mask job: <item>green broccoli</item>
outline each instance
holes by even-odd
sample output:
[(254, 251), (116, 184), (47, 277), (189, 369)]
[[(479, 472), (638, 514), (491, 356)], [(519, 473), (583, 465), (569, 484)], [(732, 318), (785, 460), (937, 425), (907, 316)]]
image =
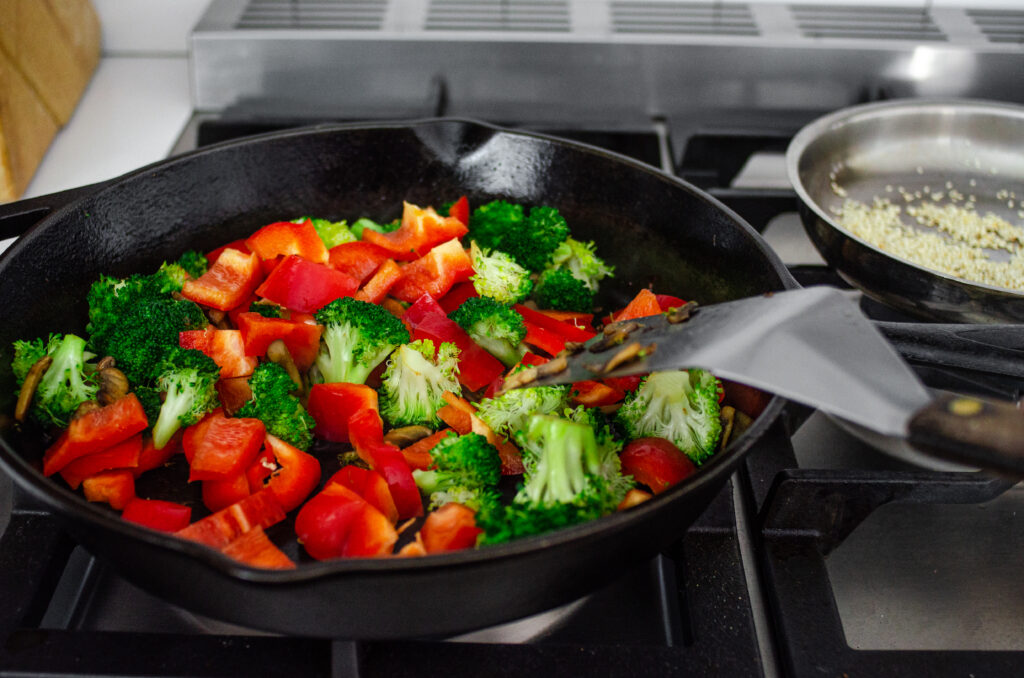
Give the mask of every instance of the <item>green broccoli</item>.
[(359, 239), (352, 231), (345, 220), (334, 222), (324, 219), (308, 217), (301, 217), (294, 220), (293, 223), (302, 223), (306, 221), (311, 221), (317, 234), (328, 249), (340, 244), (357, 241)]
[(207, 272), (209, 265), (209, 261), (203, 253), (197, 250), (190, 250), (183, 253), (175, 263), (182, 267), (192, 278), (198, 278)]
[(511, 439), (516, 432), (522, 430), (530, 416), (534, 414), (560, 414), (568, 407), (570, 386), (565, 385), (535, 386), (510, 390), (494, 398), (484, 398), (477, 405), (478, 409), (477, 414), (494, 432)]
[(158, 387), (152, 386), (136, 386), (133, 391), (140, 402), (146, 415), (148, 426), (147, 428), (151, 429), (159, 417), (160, 411), (163, 404), (163, 393)]
[(532, 207), (523, 226), (508, 232), (503, 238), (499, 249), (509, 254), (521, 265), (530, 271), (539, 272), (551, 263), (553, 252), (569, 235), (568, 225), (557, 209), (545, 206)]
[(215, 386), (220, 374), (220, 368), (211, 358), (200, 351), (192, 349), (178, 348), (169, 350), (155, 371), (157, 388), (166, 394), (157, 419), (153, 427), (153, 445), (158, 449), (166, 445), (178, 429), (193, 425), (218, 406), (219, 402)]
[(521, 345), (526, 333), (525, 323), (521, 315), (513, 309), (489, 297), (470, 297), (449, 314), (449, 318), (465, 330), (476, 343), (500, 360), (507, 367), (511, 367), (521, 360), (526, 351)]
[(267, 303), (256, 301), (254, 301), (250, 304), (249, 311), (256, 313), (265, 318), (284, 318), (286, 314), (283, 308), (273, 303)]
[(617, 451), (622, 446), (613, 440), (606, 426), (598, 433), (588, 422), (597, 421), (591, 412), (581, 409), (572, 414), (581, 421), (547, 415), (533, 415), (516, 438), (522, 450), (525, 468), (524, 481), (510, 506), (483, 504), (477, 515), (477, 525), (485, 531), (481, 543), (498, 543), (544, 532), (597, 518), (614, 512), (632, 484), (632, 479), (621, 475)]
[(204, 254), (197, 251), (187, 251), (174, 262), (164, 262), (157, 271), (157, 276), (162, 276), (164, 281), (160, 286), (161, 291), (165, 293), (180, 292), (186, 280), (198, 278), (206, 272), (208, 267), (208, 262)]
[(209, 325), (209, 321), (199, 306), (191, 301), (173, 298), (162, 289), (166, 278), (160, 274), (149, 276), (130, 276), (124, 280), (103, 276), (92, 285), (88, 294), (89, 316), (88, 332), (90, 345), (97, 354), (112, 356), (133, 385), (137, 386), (151, 384), (157, 376), (155, 371), (169, 350), (179, 346), (179, 332), (188, 330), (203, 329)]
[(567, 269), (576, 279), (583, 281), (592, 292), (597, 291), (599, 282), (606, 277), (613, 276), (613, 267), (608, 265), (596, 255), (594, 242), (582, 242), (569, 237), (555, 248), (552, 258), (550, 269)]
[(94, 372), (86, 364), (93, 354), (86, 352), (86, 340), (73, 334), (50, 336), (44, 349), (41, 340), (15, 342), (12, 368), (20, 385), (33, 364), (45, 355), (53, 360), (43, 375), (34, 394), (30, 411), (34, 419), (45, 425), (52, 425), (62, 428), (67, 427), (78, 405), (94, 398), (99, 388)]
[(324, 327), (320, 351), (315, 362), (320, 378), (326, 382), (364, 383), (375, 367), (380, 363), (399, 345), (410, 342), (409, 332), (401, 321), (381, 306), (349, 297), (343, 297), (327, 304), (315, 313), (315, 320)]
[(380, 394), (380, 414), (393, 427), (420, 425), (436, 428), (440, 422), (435, 412), (445, 405), (444, 392), (461, 393), (461, 387), (458, 380), (458, 362), (459, 350), (453, 343), (443, 342), (437, 350), (436, 359), (434, 343), (429, 338), (402, 345), (392, 353), (382, 379)]
[(297, 396), (292, 393), (296, 390), (296, 386), (283, 366), (268, 361), (258, 364), (248, 381), (252, 394), (252, 399), (243, 405), (235, 414), (239, 417), (255, 418), (264, 422), (267, 432), (302, 450), (307, 450), (313, 442), (312, 431), (316, 424), (315, 420), (306, 410)]
[(594, 304), (594, 294), (584, 281), (575, 278), (568, 269), (547, 269), (540, 276), (534, 291), (534, 297), (541, 308), (571, 311), (590, 311)]
[(636, 391), (629, 394), (616, 414), (616, 420), (623, 428), (629, 438), (658, 437), (670, 440), (696, 464), (700, 465), (714, 454), (721, 432), (720, 408), (718, 396), (719, 382), (709, 371), (695, 370), (656, 372), (645, 377)]
[(402, 223), (397, 219), (385, 224), (378, 223), (368, 218), (364, 217), (355, 221), (349, 228), (351, 232), (356, 238), (361, 240), (365, 229), (367, 229), (383, 233), (389, 233), (398, 229)]
[(439, 506), (458, 497), (468, 505), (479, 504), (481, 492), (494, 490), (501, 478), (501, 464), (498, 450), (491, 445), (483, 435), (471, 433), (460, 436), (453, 433), (441, 439), (431, 451), (432, 464), (428, 470), (414, 470), (413, 477), (420, 490), (431, 497), (431, 508)]
[(496, 200), (480, 206), (474, 209), (470, 217), (469, 228), (469, 237), (482, 248), (502, 250), (502, 242), (509, 233), (522, 228), (526, 220), (524, 210), (521, 205), (507, 202), (502, 200)]
[(471, 280), (477, 293), (483, 296), (492, 298), (503, 304), (514, 304), (526, 298), (533, 289), (533, 282), (528, 271), (517, 263), (510, 255), (500, 251), (481, 250), (474, 240), (471, 244), (471, 256), (474, 273)]

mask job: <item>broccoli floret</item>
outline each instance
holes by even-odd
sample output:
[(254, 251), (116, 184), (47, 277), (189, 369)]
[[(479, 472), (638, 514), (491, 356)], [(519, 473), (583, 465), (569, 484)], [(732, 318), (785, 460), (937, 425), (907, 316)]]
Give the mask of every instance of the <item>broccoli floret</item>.
[(526, 220), (522, 205), (496, 200), (475, 208), (470, 217), (469, 230), (469, 237), (482, 248), (493, 249), (502, 249), (501, 244), (507, 235), (522, 228)]
[(153, 427), (153, 440), (155, 448), (160, 449), (170, 440), (178, 429), (193, 425), (219, 405), (215, 386), (220, 374), (220, 368), (211, 358), (199, 350), (179, 348), (169, 350), (156, 370), (156, 385), (165, 395), (157, 420)]
[(266, 318), (285, 318), (285, 310), (276, 304), (254, 301), (250, 304), (249, 311), (256, 313)]
[(569, 386), (564, 385), (527, 387), (510, 390), (494, 398), (484, 398), (479, 402), (477, 415), (495, 432), (508, 438), (513, 437), (516, 432), (522, 430), (529, 417), (534, 414), (561, 414), (569, 404)]
[(436, 428), (440, 422), (435, 412), (446, 404), (442, 394), (446, 392), (460, 393), (461, 389), (458, 379), (458, 361), (459, 349), (453, 343), (443, 342), (438, 349), (436, 359), (434, 343), (429, 338), (402, 345), (392, 353), (382, 379), (380, 394), (380, 414), (393, 427), (420, 425)]
[(582, 242), (569, 237), (555, 248), (552, 258), (550, 269), (567, 269), (576, 279), (583, 281), (592, 292), (597, 291), (599, 282), (606, 277), (613, 276), (613, 267), (608, 265), (596, 255), (594, 242)]
[(372, 230), (381, 233), (389, 233), (398, 229), (402, 223), (397, 219), (385, 224), (381, 224), (365, 217), (363, 217), (354, 222), (349, 228), (356, 239), (362, 239), (363, 234), (366, 229)]
[(440, 440), (431, 451), (432, 464), (428, 470), (414, 470), (413, 477), (420, 490), (431, 497), (431, 506), (439, 506), (457, 496), (465, 500), (472, 497), (475, 504), (480, 501), (479, 492), (495, 489), (501, 477), (501, 464), (498, 450), (491, 445), (483, 435), (471, 433), (460, 436), (453, 433)]
[(316, 366), (322, 379), (326, 382), (364, 383), (375, 367), (381, 362), (399, 345), (410, 342), (409, 332), (401, 321), (381, 306), (349, 297), (343, 297), (327, 304), (315, 313), (315, 320), (324, 327), (320, 351), (316, 359)]
[[(50, 335), (43, 353), (53, 361), (43, 375), (34, 394), (30, 410), (33, 418), (45, 425), (52, 425), (62, 428), (67, 426), (78, 406), (94, 397), (99, 388), (94, 371), (85, 364), (94, 355), (87, 352), (85, 339), (72, 334), (60, 335)], [(24, 382), (25, 374), (18, 375), (24, 367), (24, 373), (41, 357), (39, 350), (42, 340), (28, 342), (15, 342), (14, 370), (19, 383)]]
[(101, 334), (119, 322), (121, 314), (129, 307), (147, 301), (170, 298), (170, 294), (165, 288), (168, 283), (167, 277), (162, 274), (150, 275), (132, 275), (125, 278), (119, 278), (102, 275), (91, 286), (87, 296), (89, 315), (89, 324), (87, 328), (91, 338)]
[(465, 330), (476, 343), (500, 360), (508, 368), (521, 361), (526, 349), (520, 346), (526, 334), (526, 328), (522, 316), (512, 308), (489, 297), (471, 297), (449, 314), (449, 318)]
[(133, 391), (140, 402), (146, 415), (149, 430), (154, 425), (159, 417), (160, 411), (163, 404), (162, 392), (159, 388), (152, 386), (138, 386)]
[(471, 244), (471, 256), (474, 273), (471, 280), (477, 293), (483, 296), (492, 298), (504, 304), (514, 304), (526, 298), (533, 289), (533, 283), (527, 270), (515, 262), (513, 258), (504, 252), (498, 251), (481, 250), (474, 240)]
[(509, 254), (521, 265), (530, 271), (539, 272), (550, 264), (554, 250), (569, 236), (569, 229), (565, 220), (555, 208), (544, 206), (538, 206), (531, 209), (523, 226), (507, 233), (503, 239), (499, 249)]
[(541, 308), (571, 311), (588, 311), (592, 309), (594, 301), (593, 291), (582, 280), (576, 279), (568, 269), (547, 269), (541, 274), (534, 292), (534, 297)]
[(613, 512), (632, 485), (632, 479), (621, 475), (617, 453), (620, 446), (613, 442), (605, 424), (599, 434), (588, 422), (597, 420), (592, 412), (581, 408), (569, 414), (581, 421), (547, 415), (533, 415), (525, 428), (516, 437), (523, 451), (525, 468), (524, 481), (511, 505), (482, 504), (475, 523), (484, 531), (480, 543), (488, 544), (499, 543), (545, 532), (594, 519)]
[(695, 370), (656, 372), (647, 376), (636, 391), (628, 395), (616, 415), (616, 420), (624, 429), (629, 438), (658, 437), (670, 440), (696, 464), (700, 465), (714, 454), (721, 432), (720, 409), (718, 398), (718, 381), (709, 371)]
[(285, 369), (277, 364), (269, 361), (260, 363), (249, 378), (248, 382), (253, 395), (251, 400), (244, 404), (236, 413), (237, 417), (255, 418), (264, 422), (267, 432), (302, 450), (307, 450), (312, 443), (313, 438), (312, 431), (316, 424), (315, 420), (306, 410), (297, 396), (293, 394), (297, 387)]
[(26, 378), (29, 371), (36, 362), (47, 355), (47, 346), (53, 335), (45, 342), (41, 337), (33, 340), (18, 340), (13, 343), (14, 356), (12, 362), (12, 370), (19, 388)]
[(209, 265), (209, 261), (203, 253), (197, 250), (190, 250), (183, 253), (175, 263), (182, 267), (192, 278), (198, 278), (207, 272)]
[(306, 221), (311, 221), (317, 234), (328, 249), (340, 244), (357, 241), (359, 239), (352, 231), (345, 220), (334, 222), (324, 219), (308, 217), (303, 217), (295, 219), (293, 223), (302, 223)]

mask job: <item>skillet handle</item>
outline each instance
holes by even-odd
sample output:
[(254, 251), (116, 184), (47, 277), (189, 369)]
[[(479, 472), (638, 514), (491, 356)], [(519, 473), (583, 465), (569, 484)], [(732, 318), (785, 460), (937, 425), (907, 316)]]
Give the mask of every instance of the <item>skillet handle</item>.
[(985, 324), (981, 325), (930, 323), (876, 322), (876, 326), (905, 359), (911, 362), (937, 367), (945, 367), (969, 370), (1024, 380), (1024, 335), (1019, 324)]
[(4, 204), (0, 204), (0, 239), (6, 239), (20, 236), (39, 221), (52, 212), (85, 197), (94, 194), (114, 181), (108, 180), (49, 194)]
[(1004, 401), (1000, 402), (953, 394), (943, 394), (913, 415), (908, 426), (908, 442), (923, 451), (951, 460), (1018, 478), (1024, 478), (1024, 415), (1015, 403)]

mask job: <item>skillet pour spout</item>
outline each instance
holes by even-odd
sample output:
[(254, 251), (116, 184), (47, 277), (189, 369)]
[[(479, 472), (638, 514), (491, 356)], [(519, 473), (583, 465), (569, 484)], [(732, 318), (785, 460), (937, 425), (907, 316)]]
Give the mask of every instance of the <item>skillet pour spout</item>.
[[(387, 123), (319, 126), (269, 134), (212, 146), (145, 167), (81, 195), (45, 216), (0, 257), (0, 292), (8, 311), (0, 332), (0, 411), (13, 412), (14, 378), (9, 368), (12, 341), (58, 332), (85, 332), (88, 286), (102, 274), (121, 276), (150, 270), (188, 249), (206, 250), (248, 235), (264, 224), (304, 214), (351, 220), (364, 215), (383, 223), (399, 216), (403, 200), (427, 206), (467, 195), (472, 206), (496, 199), (558, 207), (580, 240), (592, 240), (617, 271), (602, 288), (598, 303), (606, 309), (620, 307), (646, 286), (708, 304), (797, 286), (778, 258), (746, 223), (707, 194), (648, 165), (586, 145), (467, 120), (435, 119)], [(130, 524), (39, 473), (39, 462), (47, 442), (39, 433), (17, 431), (9, 418), (0, 423), (0, 464), (20, 486), (58, 516), (72, 537), (138, 587), (198, 613), (253, 628), (315, 637), (380, 638), (443, 636), (519, 618), (572, 601), (648, 558), (680, 536), (720, 491), (742, 457), (779, 423), (782, 399), (762, 397), (752, 426), (686, 481), (640, 506), (592, 522), (510, 544), (429, 557), (303, 562), (294, 571), (261, 571), (240, 564), (202, 546)], [(140, 493), (163, 486), (182, 485), (189, 494), (166, 498), (197, 503), (196, 488), (172, 482), (173, 466)], [(267, 532), (290, 556), (301, 557), (289, 524)]]

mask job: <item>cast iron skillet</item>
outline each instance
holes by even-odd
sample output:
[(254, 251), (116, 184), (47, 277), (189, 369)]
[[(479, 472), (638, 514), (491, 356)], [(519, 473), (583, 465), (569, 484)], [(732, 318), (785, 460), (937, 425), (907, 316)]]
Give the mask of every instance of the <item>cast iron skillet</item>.
[[(76, 539), (133, 583), (174, 603), (212, 617), (267, 630), (311, 636), (386, 638), (451, 634), (519, 618), (567, 602), (614, 578), (630, 565), (648, 559), (681, 534), (719, 492), (736, 465), (779, 416), (783, 402), (773, 397), (749, 429), (684, 483), (637, 508), (579, 526), (502, 546), (425, 558), (303, 562), (295, 571), (269, 572), (242, 566), (204, 547), (129, 524), (38, 471), (45, 444), (38, 432), (19, 433), (11, 423), (15, 387), (9, 367), (12, 340), (85, 329), (85, 292), (100, 273), (120, 275), (148, 271), (189, 247), (205, 250), (247, 235), (265, 223), (306, 214), (351, 219), (364, 215), (387, 221), (400, 213), (402, 200), (433, 205), (466, 193), (473, 205), (495, 198), (559, 207), (578, 238), (591, 239), (618, 269), (602, 295), (605, 308), (620, 306), (644, 286), (708, 303), (797, 286), (784, 267), (753, 230), (728, 209), (690, 185), (630, 159), (587, 146), (462, 120), (428, 120), (408, 123), (312, 127), (222, 144), (149, 166), (110, 183), (45, 217), (0, 258), (0, 296), (7, 308), (0, 339), (0, 462), (20, 486), (52, 508)], [(140, 496), (163, 484), (185, 487), (181, 468), (170, 467), (139, 483)], [(268, 533), (293, 556), (299, 556), (291, 525), (279, 525)]]

